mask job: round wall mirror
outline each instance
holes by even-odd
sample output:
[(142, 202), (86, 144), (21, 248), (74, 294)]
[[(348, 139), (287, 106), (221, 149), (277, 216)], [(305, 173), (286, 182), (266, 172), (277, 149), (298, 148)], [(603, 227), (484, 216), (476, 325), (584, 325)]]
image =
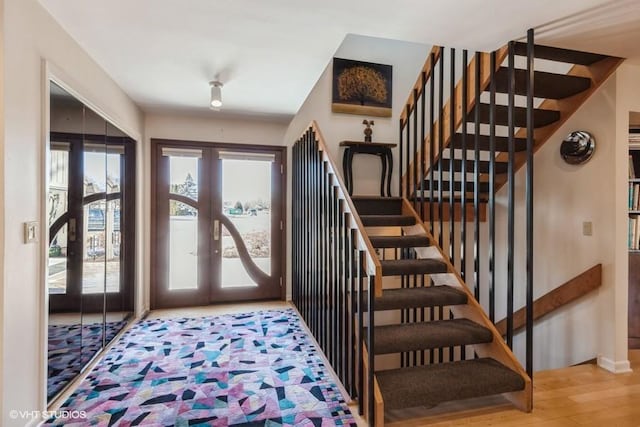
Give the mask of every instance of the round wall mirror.
[(587, 162), (593, 155), (595, 148), (595, 140), (589, 132), (583, 131), (573, 131), (563, 141), (561, 144), (560, 151), (562, 157), (568, 164), (578, 165)]

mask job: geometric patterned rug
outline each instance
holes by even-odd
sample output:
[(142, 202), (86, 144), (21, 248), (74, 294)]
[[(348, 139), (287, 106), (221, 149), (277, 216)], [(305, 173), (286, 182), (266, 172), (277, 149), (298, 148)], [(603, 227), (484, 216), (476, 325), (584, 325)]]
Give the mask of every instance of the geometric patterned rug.
[(97, 425), (108, 426), (313, 426), (356, 425), (340, 391), (327, 371), (317, 349), (312, 343), (294, 310), (286, 309), (210, 317), (174, 319), (154, 319), (138, 322), (119, 339), (59, 410), (86, 412), (86, 419), (49, 419), (46, 425), (65, 426)]

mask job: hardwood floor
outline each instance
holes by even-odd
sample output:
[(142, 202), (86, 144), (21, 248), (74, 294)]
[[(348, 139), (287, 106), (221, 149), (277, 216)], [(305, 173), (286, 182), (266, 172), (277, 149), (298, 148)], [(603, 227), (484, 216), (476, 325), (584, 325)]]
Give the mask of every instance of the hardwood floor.
[(293, 307), (292, 303), (276, 300), (271, 301), (265, 301), (211, 305), (192, 307), (152, 310), (147, 317), (148, 318), (192, 317), (213, 316), (219, 315), (239, 313), (273, 309), (281, 309)]
[[(528, 414), (518, 411), (500, 397), (444, 404), (429, 410), (418, 409), (398, 411), (387, 416), (386, 425), (391, 427), (450, 426), (499, 426), (512, 427), (529, 426), (552, 427), (567, 426), (604, 427), (623, 427), (640, 426), (640, 350), (630, 350), (629, 355), (633, 372), (622, 374), (612, 374), (594, 365), (584, 365), (535, 373), (534, 378), (534, 411)], [(156, 310), (149, 313), (148, 318), (187, 317), (228, 314), (268, 309), (279, 309), (292, 307), (291, 303), (280, 301), (215, 305), (178, 309)], [(367, 426), (366, 422), (357, 416), (358, 408), (353, 402), (349, 405), (359, 426)], [(71, 394), (72, 387), (65, 395)]]
[[(404, 414), (395, 414), (387, 419), (386, 425), (396, 427), (443, 426), (534, 426), (539, 427), (574, 426), (596, 427), (607, 426), (640, 426), (640, 351), (632, 350), (629, 355), (634, 372), (622, 374), (612, 374), (594, 365), (584, 365), (541, 372), (534, 374), (534, 411), (528, 414), (519, 411), (498, 398), (481, 401), (442, 405), (424, 413), (404, 411)], [(482, 404), (494, 404), (489, 407), (478, 407)]]

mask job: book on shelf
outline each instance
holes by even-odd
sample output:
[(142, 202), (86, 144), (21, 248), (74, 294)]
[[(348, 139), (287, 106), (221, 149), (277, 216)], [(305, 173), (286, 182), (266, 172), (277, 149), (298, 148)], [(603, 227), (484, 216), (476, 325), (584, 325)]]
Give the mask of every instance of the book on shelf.
[(628, 208), (629, 210), (634, 211), (640, 210), (640, 183), (629, 183)]
[(636, 178), (634, 164), (632, 155), (629, 155), (629, 178), (633, 179)]
[(640, 249), (640, 221), (637, 216), (635, 216), (629, 219), (629, 229), (628, 246), (630, 250), (636, 250)]

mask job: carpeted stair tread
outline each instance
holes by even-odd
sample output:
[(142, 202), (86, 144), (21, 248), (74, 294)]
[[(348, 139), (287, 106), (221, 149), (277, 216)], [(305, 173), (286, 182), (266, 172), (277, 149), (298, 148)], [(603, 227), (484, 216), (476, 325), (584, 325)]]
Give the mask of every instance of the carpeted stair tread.
[(406, 235), (404, 236), (370, 236), (369, 238), (374, 248), (405, 248), (426, 247), (431, 246), (431, 242), (426, 235)]
[(375, 227), (398, 226), (408, 226), (415, 225), (416, 223), (415, 217), (411, 215), (360, 215), (363, 226), (368, 227)]
[(411, 275), (416, 274), (430, 274), (447, 273), (447, 265), (442, 261), (435, 259), (400, 259), (398, 260), (381, 260), (380, 262), (382, 269), (382, 275), (385, 276)]
[(387, 354), (440, 348), (454, 346), (468, 345), (491, 342), (493, 337), (490, 330), (468, 319), (447, 320), (376, 326), (374, 343), (375, 354)]
[(355, 208), (359, 215), (397, 215), (402, 213), (402, 198), (396, 197), (363, 196), (362, 196), (352, 196), (351, 198)]
[(444, 402), (491, 395), (523, 390), (525, 385), (524, 380), (520, 375), (491, 358), (481, 358), (454, 362), (403, 368), (376, 372), (377, 380), (383, 397), (385, 408), (390, 410), (422, 406), (430, 407)]
[[(465, 292), (450, 286), (445, 285), (433, 286), (410, 288), (384, 289), (381, 297), (375, 299), (375, 310), (380, 311), (428, 307), (462, 305), (467, 303), (467, 296)], [(368, 305), (367, 292), (364, 292), (363, 296), (364, 310), (367, 310)]]

